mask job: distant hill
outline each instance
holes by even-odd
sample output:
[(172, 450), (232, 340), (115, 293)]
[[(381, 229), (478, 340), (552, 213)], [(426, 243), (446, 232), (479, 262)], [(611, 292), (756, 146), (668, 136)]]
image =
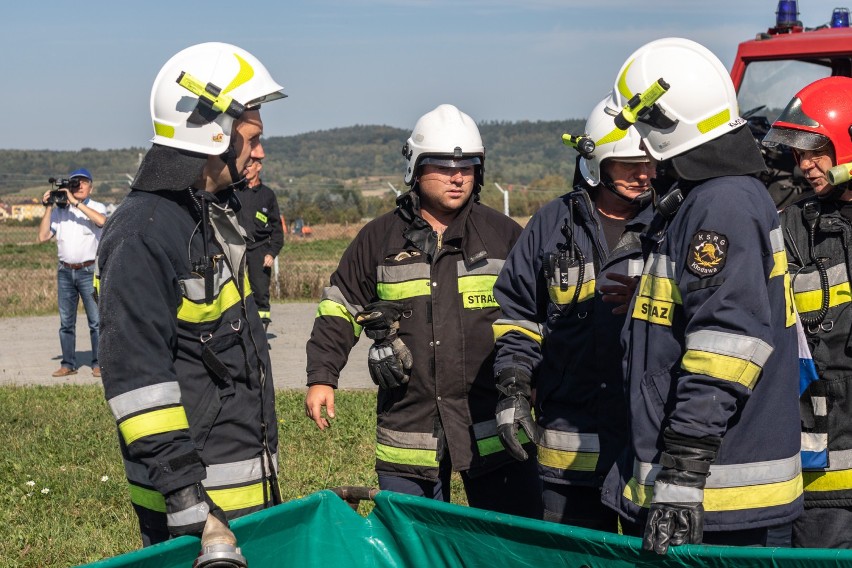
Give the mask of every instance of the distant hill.
[[(400, 150), (410, 131), (386, 126), (357, 126), (263, 139), (267, 156), (264, 167), (263, 180), (272, 187), (285, 187), (303, 179), (343, 184), (348, 181), (361, 178), (394, 180), (395, 185), (401, 189), (404, 163)], [(579, 133), (585, 124), (582, 120), (555, 121), (486, 122), (479, 125), (486, 148), (486, 175), (488, 181), (525, 185), (549, 176), (557, 176), (567, 180), (572, 179), (575, 153), (560, 142), (564, 132)], [(84, 149), (78, 152), (62, 151), (0, 150), (0, 195), (35, 195), (48, 188), (47, 177), (61, 177), (78, 167), (86, 167), (92, 172), (99, 195), (103, 196), (111, 191), (121, 194), (127, 187), (128, 176), (135, 173), (141, 155), (147, 148), (104, 150)]]

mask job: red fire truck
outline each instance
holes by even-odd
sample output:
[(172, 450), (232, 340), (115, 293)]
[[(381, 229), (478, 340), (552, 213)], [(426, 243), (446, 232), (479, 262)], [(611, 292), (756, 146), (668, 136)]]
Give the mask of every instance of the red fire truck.
[[(827, 23), (810, 29), (801, 24), (796, 0), (779, 0), (777, 9), (775, 26), (740, 44), (730, 73), (737, 91), (741, 115), (749, 120), (749, 124), (756, 138), (761, 139), (774, 119), (801, 88), (817, 79), (834, 75), (852, 76), (852, 30), (849, 26), (849, 11), (845, 8), (834, 8)], [(771, 149), (762, 148), (769, 170), (764, 179), (779, 209), (804, 196), (807, 186), (795, 165), (791, 152), (785, 146)]]

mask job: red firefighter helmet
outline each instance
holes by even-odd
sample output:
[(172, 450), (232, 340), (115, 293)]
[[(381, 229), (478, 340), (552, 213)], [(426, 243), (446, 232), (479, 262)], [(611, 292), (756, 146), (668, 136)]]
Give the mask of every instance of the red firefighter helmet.
[(797, 93), (774, 123), (762, 142), (767, 145), (783, 144), (799, 150), (815, 150), (823, 148), (830, 141), (835, 154), (835, 165), (852, 162), (852, 82), (852, 77), (835, 76), (818, 80), (808, 85)]

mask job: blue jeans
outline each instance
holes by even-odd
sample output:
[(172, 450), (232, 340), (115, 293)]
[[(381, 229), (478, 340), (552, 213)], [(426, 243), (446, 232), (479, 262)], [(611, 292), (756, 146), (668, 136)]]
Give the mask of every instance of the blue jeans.
[(94, 273), (94, 265), (74, 270), (60, 264), (57, 277), (58, 287), (58, 303), (60, 319), (59, 335), (62, 354), (61, 366), (73, 369), (77, 369), (76, 358), (76, 343), (75, 334), (78, 303), (78, 298), (82, 298), (84, 308), (87, 316), (92, 348), (91, 368), (99, 367), (97, 353), (99, 320), (97, 303), (95, 302), (93, 281)]

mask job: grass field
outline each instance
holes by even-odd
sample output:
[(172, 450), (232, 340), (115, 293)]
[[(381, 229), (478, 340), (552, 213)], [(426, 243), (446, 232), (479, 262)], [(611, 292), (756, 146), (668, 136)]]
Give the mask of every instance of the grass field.
[[(7, 226), (0, 223), (0, 266), (4, 266), (4, 274), (0, 281), (0, 317), (17, 317), (57, 313), (56, 288), (57, 249), (55, 241), (39, 244), (35, 242), (36, 227)], [(357, 231), (357, 226), (330, 225), (318, 227), (314, 236), (303, 238), (288, 236), (285, 246), (279, 257), (279, 271), (278, 286), (271, 285), (271, 301), (318, 301), (343, 252)]]
[[(86, 563), (137, 549), (140, 545), (135, 517), (130, 505), (113, 420), (99, 386), (68, 386), (60, 387), (0, 387), (0, 428), (3, 451), (0, 457), (0, 526), (0, 567), (64, 567)], [(374, 463), (375, 394), (371, 392), (337, 392), (337, 417), (331, 429), (321, 432), (303, 414), (303, 391), (278, 391), (280, 485), (284, 500), (296, 499), (325, 488), (348, 485), (377, 487)], [(454, 502), (465, 502), (458, 477), (453, 484)], [(370, 509), (370, 503), (362, 504), (360, 512), (365, 515)]]

